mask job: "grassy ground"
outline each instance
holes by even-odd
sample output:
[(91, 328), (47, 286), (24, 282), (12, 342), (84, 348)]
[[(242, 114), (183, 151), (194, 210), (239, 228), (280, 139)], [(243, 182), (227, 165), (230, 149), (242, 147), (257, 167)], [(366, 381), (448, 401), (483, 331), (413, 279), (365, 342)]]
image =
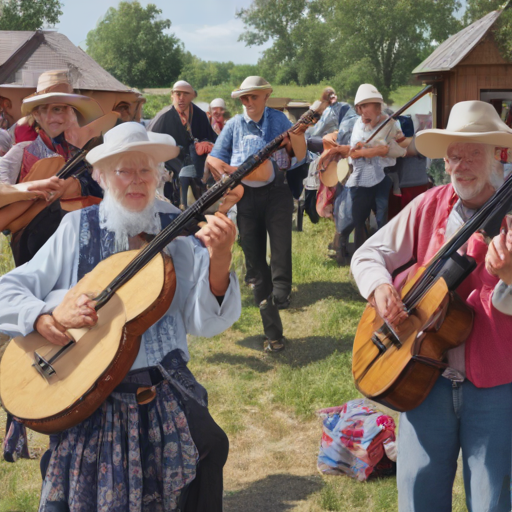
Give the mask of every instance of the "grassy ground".
[[(320, 98), (321, 93), (325, 86), (321, 84), (306, 86), (291, 86), (287, 85), (279, 86), (273, 86), (272, 97), (286, 97), (295, 100), (303, 100), (311, 103)], [(231, 92), (236, 87), (230, 84), (222, 84), (222, 85), (203, 88), (198, 91), (198, 96), (196, 101), (210, 103), (214, 98), (221, 97), (226, 101), (227, 108), (231, 115), (242, 112), (241, 101), (231, 99)], [(144, 116), (149, 119), (153, 117), (159, 110), (168, 105), (170, 101), (169, 97), (170, 89), (148, 89), (144, 91), (147, 101), (144, 107)], [(401, 106), (414, 96), (422, 88), (419, 86), (404, 86), (399, 88), (391, 94), (392, 105)], [(345, 101), (342, 97), (339, 101)]]
[[(322, 426), (314, 414), (318, 408), (341, 404), (358, 396), (351, 379), (351, 344), (364, 304), (357, 292), (346, 268), (339, 268), (326, 257), (326, 246), (333, 233), (333, 225), (325, 220), (314, 226), (306, 218), (303, 232), (293, 233), (294, 283), (292, 305), (282, 316), (288, 343), (286, 350), (280, 354), (268, 355), (263, 353), (261, 320), (249, 289), (243, 285), (243, 312), (239, 321), (224, 334), (211, 339), (195, 338), (190, 340), (191, 368), (198, 379), (209, 391), (211, 412), (216, 420), (229, 435), (231, 447), (225, 473), (225, 512), (317, 512), (321, 511), (388, 512), (397, 511), (396, 483), (393, 478), (360, 483), (344, 477), (322, 477), (316, 470), (316, 461)], [(23, 460), (12, 465), (0, 460), (0, 512), (17, 510), (36, 511), (40, 484), (37, 460)], [(461, 478), (458, 474), (454, 492), (454, 512), (465, 512)], [(44, 436), (31, 433), (31, 448), (38, 458), (46, 442)], [(233, 265), (242, 279), (244, 274), (242, 252), (237, 247)], [(0, 430), (6, 416), (0, 412)]]

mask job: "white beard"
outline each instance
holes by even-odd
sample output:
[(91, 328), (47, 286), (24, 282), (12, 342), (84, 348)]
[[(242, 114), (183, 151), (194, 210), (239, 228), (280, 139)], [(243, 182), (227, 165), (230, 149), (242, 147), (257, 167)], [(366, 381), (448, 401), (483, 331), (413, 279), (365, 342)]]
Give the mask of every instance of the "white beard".
[(105, 229), (115, 234), (115, 248), (116, 252), (129, 250), (129, 237), (133, 237), (141, 233), (156, 234), (161, 230), (161, 223), (156, 208), (155, 201), (153, 201), (143, 210), (139, 212), (134, 212), (129, 210), (124, 207), (105, 189), (104, 198), (99, 205), (99, 212), (100, 228)]

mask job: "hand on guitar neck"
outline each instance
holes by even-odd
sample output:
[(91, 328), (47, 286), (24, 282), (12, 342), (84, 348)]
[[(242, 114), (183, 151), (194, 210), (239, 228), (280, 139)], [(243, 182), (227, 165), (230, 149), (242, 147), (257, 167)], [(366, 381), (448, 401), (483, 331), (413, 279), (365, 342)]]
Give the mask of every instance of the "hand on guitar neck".
[(233, 222), (223, 214), (217, 212), (215, 215), (206, 215), (207, 224), (198, 231), (195, 236), (208, 248), (210, 255), (210, 288), (213, 294), (219, 297), (224, 296), (229, 285), (229, 270), (231, 262), (231, 251), (236, 235), (236, 228)]
[(34, 326), (36, 331), (53, 344), (64, 346), (69, 342), (70, 338), (65, 334), (67, 329), (75, 329), (85, 327), (92, 327), (98, 322), (98, 316), (95, 309), (96, 303), (87, 294), (82, 294), (77, 297), (72, 288), (66, 295), (62, 303), (53, 311), (52, 315), (44, 314), (38, 317)]
[(368, 302), (374, 307), (375, 307), (380, 317), (389, 323), (393, 329), (397, 329), (403, 321), (407, 319), (408, 315), (398, 292), (391, 284), (380, 284), (374, 291), (372, 295), (368, 298)]

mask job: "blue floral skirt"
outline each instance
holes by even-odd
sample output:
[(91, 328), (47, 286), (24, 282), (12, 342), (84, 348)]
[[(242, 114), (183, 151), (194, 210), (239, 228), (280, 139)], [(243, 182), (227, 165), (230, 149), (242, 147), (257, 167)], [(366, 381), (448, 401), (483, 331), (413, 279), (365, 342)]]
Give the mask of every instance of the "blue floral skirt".
[(185, 415), (170, 384), (164, 380), (158, 385), (156, 398), (147, 405), (138, 405), (133, 394), (113, 393), (95, 413), (85, 421), (61, 434), (60, 442), (52, 454), (42, 489), (39, 512), (166, 512), (176, 510), (182, 489), (194, 479), (198, 455), (197, 450), (192, 440)]

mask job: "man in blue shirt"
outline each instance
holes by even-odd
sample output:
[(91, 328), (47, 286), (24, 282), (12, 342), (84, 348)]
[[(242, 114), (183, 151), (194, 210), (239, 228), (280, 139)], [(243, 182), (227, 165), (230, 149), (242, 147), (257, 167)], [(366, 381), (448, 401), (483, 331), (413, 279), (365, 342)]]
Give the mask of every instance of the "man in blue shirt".
[[(290, 165), (290, 158), (293, 153), (290, 141), (286, 138), (282, 148), (276, 152), (266, 166), (262, 166), (242, 182), (244, 191), (243, 197), (237, 204), (237, 219), (241, 243), (247, 263), (255, 278), (254, 290), (255, 303), (259, 306), (265, 334), (264, 350), (268, 352), (284, 350), (283, 328), (278, 310), (289, 307), (292, 279), (292, 258), (291, 254), (293, 199), (285, 178), (285, 171)], [(248, 157), (255, 153), (276, 137), (291, 127), (291, 123), (282, 112), (266, 107), (266, 102), (272, 91), (270, 84), (261, 77), (248, 77), (232, 95), (233, 99), (239, 97), (244, 106), (244, 114), (237, 115), (228, 121), (218, 138), (207, 162), (217, 180), (222, 173), (231, 173)], [(271, 260), (270, 266), (266, 262), (267, 232), (270, 240)]]

